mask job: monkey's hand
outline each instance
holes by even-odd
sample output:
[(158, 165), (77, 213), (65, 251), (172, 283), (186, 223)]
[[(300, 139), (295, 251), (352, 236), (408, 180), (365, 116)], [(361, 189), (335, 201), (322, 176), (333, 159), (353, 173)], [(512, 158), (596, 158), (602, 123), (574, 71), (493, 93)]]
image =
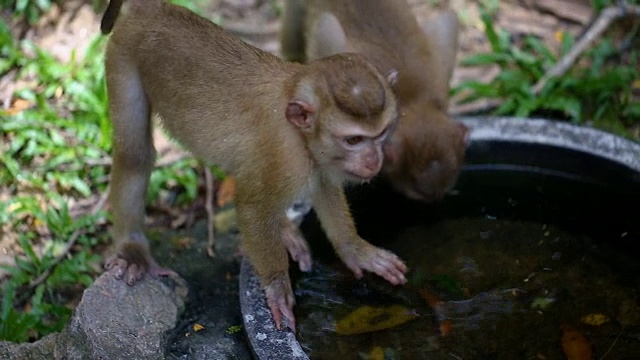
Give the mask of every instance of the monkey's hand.
[(293, 221), (286, 219), (284, 223), (282, 231), (282, 239), (292, 259), (299, 263), (299, 269), (304, 272), (307, 272), (311, 270), (312, 264), (311, 254), (306, 241), (302, 235), (299, 229)]
[(293, 309), (295, 302), (290, 280), (288, 274), (280, 274), (265, 287), (264, 289), (266, 296), (267, 304), (271, 311), (277, 330), (282, 330), (282, 317), (284, 316), (288, 321), (288, 325), (295, 334), (296, 324)]
[(115, 254), (108, 258), (105, 264), (105, 269), (112, 272), (117, 279), (124, 279), (128, 285), (133, 285), (144, 277), (145, 273), (155, 276), (169, 276), (178, 275), (173, 270), (159, 266), (155, 259), (151, 255), (146, 238), (142, 235), (138, 236), (132, 236), (133, 240), (127, 241), (123, 243)]
[(405, 284), (407, 280), (404, 275), (409, 270), (404, 263), (398, 256), (386, 250), (378, 248), (361, 239), (364, 244), (360, 243), (359, 246), (350, 246), (340, 248), (339, 255), (348, 268), (354, 272), (356, 278), (361, 278), (364, 270), (374, 273), (382, 277), (394, 285)]

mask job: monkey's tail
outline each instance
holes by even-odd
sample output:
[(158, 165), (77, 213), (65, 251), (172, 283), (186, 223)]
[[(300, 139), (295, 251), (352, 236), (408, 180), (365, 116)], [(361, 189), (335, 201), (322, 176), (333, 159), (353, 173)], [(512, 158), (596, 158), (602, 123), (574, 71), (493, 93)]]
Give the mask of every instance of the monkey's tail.
[(102, 33), (106, 35), (110, 33), (112, 29), (119, 14), (124, 0), (111, 0), (102, 18), (100, 28)]

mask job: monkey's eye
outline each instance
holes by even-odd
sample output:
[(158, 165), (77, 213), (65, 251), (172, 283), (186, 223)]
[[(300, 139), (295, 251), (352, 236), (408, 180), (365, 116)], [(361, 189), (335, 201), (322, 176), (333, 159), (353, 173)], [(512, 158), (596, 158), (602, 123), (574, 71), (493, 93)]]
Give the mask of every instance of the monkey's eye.
[(344, 139), (345, 142), (350, 145), (356, 145), (360, 143), (364, 140), (364, 137), (362, 136), (352, 136)]
[(382, 139), (386, 138), (389, 132), (390, 128), (391, 127), (386, 127), (377, 137), (376, 135), (376, 139)]

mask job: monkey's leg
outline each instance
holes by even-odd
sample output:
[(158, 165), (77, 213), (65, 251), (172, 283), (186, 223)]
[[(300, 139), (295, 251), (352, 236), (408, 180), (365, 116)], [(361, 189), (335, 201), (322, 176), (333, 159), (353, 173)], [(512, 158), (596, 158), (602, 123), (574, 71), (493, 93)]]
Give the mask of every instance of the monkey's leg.
[(113, 217), (113, 235), (117, 248), (115, 254), (110, 257), (105, 264), (105, 268), (112, 271), (117, 278), (123, 278), (130, 286), (140, 279), (147, 273), (154, 275), (166, 275), (175, 274), (172, 270), (160, 267), (150, 253), (148, 242), (144, 234), (145, 198), (149, 176), (153, 168), (155, 153), (153, 145), (149, 107), (136, 71), (130, 67), (126, 61), (119, 59), (118, 63), (107, 64), (107, 69), (114, 69), (113, 73), (108, 74), (107, 81), (110, 103), (110, 110), (113, 126), (114, 146), (111, 179), (110, 203)]
[(293, 221), (288, 218), (284, 218), (282, 221), (282, 240), (292, 259), (297, 262), (301, 271), (307, 272), (311, 270), (312, 264), (311, 254), (307, 242), (304, 238), (297, 225)]

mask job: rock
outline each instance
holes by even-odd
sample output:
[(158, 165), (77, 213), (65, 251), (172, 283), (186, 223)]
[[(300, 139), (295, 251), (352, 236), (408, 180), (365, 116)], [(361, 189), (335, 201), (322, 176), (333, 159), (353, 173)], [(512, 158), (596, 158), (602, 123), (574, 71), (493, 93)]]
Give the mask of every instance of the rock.
[(58, 338), (61, 334), (55, 333), (49, 335), (34, 343), (17, 344), (15, 343), (4, 341), (0, 341), (0, 359), (7, 360), (38, 360), (53, 359)]
[(0, 359), (27, 359), (32, 360), (47, 359), (165, 359), (166, 345), (166, 333), (174, 328), (180, 314), (184, 309), (187, 292), (186, 282), (179, 277), (158, 279), (146, 277), (134, 286), (128, 286), (123, 281), (115, 279), (111, 273), (105, 273), (98, 278), (91, 287), (87, 289), (71, 320), (61, 333), (50, 335), (33, 344), (14, 344), (0, 341)]

